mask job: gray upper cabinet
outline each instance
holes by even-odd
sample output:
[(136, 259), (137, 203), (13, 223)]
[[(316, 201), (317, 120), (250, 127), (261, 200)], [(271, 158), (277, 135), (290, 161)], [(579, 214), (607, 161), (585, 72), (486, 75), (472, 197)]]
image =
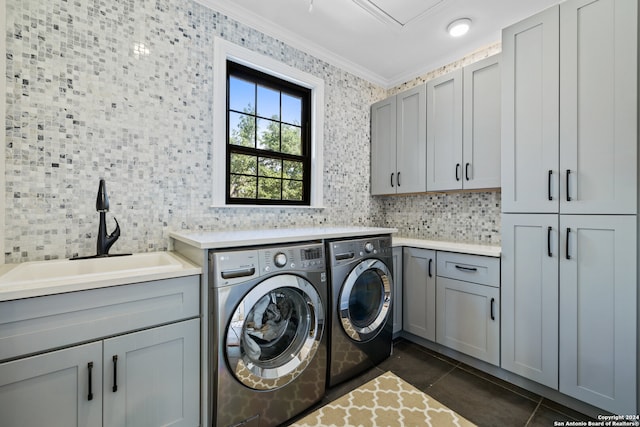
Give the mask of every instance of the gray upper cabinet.
[(396, 96), (380, 101), (372, 105), (371, 110), (371, 195), (391, 194), (396, 192), (394, 181), (396, 170)]
[(559, 20), (557, 7), (553, 7), (503, 30), (502, 37), (502, 167), (502, 212), (557, 213), (559, 204), (559, 118)]
[(469, 189), (497, 188), (501, 186), (500, 178), (501, 138), (501, 73), (500, 55), (495, 55), (464, 67), (463, 72), (463, 152), (462, 188)]
[(427, 191), (440, 191), (458, 189), (462, 189), (462, 121), (463, 77), (462, 68), (434, 79), (427, 82)]
[(499, 54), (490, 57), (427, 82), (427, 191), (434, 191), (491, 188), (500, 187), (501, 100), (500, 95), (501, 87)]
[(606, 1), (580, 0), (567, 2), (560, 5), (560, 168), (560, 209), (560, 213), (633, 214), (637, 212), (637, 33), (637, 0), (610, 0)]
[(371, 109), (371, 195), (423, 192), (426, 191), (426, 115), (425, 86), (421, 85), (374, 104)]
[(503, 30), (503, 43), (502, 192), (502, 212), (554, 213), (633, 214), (637, 213), (637, 59), (636, 12), (637, 2), (632, 0), (612, 1), (570, 0)]

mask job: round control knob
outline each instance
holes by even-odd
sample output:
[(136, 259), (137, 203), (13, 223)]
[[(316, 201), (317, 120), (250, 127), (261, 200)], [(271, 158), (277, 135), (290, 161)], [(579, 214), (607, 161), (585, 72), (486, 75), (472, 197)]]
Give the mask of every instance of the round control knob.
[(274, 264), (278, 267), (284, 267), (287, 263), (287, 257), (284, 253), (280, 252), (281, 253), (277, 253), (274, 257)]
[(367, 253), (371, 253), (374, 249), (374, 245), (370, 242), (367, 242), (364, 247), (364, 248)]

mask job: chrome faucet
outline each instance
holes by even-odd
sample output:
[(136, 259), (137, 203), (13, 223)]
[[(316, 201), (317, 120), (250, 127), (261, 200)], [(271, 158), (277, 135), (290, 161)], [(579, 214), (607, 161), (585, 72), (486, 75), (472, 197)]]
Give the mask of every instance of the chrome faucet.
[(110, 234), (107, 233), (106, 224), (106, 214), (109, 210), (109, 200), (106, 191), (106, 187), (104, 179), (101, 179), (99, 185), (96, 204), (96, 210), (100, 213), (99, 227), (97, 239), (97, 256), (108, 256), (108, 252), (111, 247), (120, 236), (120, 227), (114, 216), (114, 219), (116, 226), (115, 230)]

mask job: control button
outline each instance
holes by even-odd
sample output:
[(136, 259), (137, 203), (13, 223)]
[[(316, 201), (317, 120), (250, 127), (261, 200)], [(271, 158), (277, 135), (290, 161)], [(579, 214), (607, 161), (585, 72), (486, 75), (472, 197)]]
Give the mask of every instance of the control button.
[(295, 268), (295, 263), (291, 263), (291, 267), (292, 269)]
[(277, 267), (284, 267), (287, 263), (287, 258), (285, 254), (281, 252), (279, 253), (277, 253), (274, 258), (274, 262)]
[(269, 272), (270, 270), (270, 266), (266, 266), (264, 269), (265, 272)]
[(367, 242), (364, 247), (364, 248), (367, 253), (371, 253), (374, 249), (374, 245), (370, 242)]

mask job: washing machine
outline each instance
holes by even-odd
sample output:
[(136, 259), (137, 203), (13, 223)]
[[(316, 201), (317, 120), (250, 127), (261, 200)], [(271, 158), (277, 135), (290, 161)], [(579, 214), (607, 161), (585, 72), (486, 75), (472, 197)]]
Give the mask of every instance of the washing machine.
[(330, 387), (352, 378), (388, 358), (392, 351), (393, 318), (392, 313), (392, 298), (393, 292), (391, 235), (370, 237), (326, 242), (329, 261), (331, 315), (329, 345), (328, 386)]
[(327, 362), (326, 312), (328, 297), (328, 284), (324, 246), (322, 242), (307, 243), (210, 252), (210, 350), (212, 357), (210, 373), (211, 401), (213, 425), (219, 427), (237, 426), (254, 427), (276, 426), (302, 412), (321, 400), (325, 393)]

